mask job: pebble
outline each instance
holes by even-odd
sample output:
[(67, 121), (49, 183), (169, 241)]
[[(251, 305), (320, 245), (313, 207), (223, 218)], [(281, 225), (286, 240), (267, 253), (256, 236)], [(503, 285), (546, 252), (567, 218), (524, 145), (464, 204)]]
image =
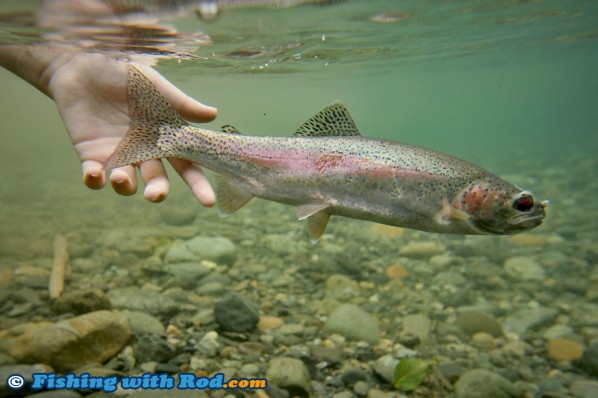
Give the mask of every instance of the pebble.
[(585, 350), (579, 363), (579, 367), (586, 371), (590, 375), (598, 377), (598, 342), (594, 342)]
[(108, 296), (114, 307), (122, 309), (145, 312), (154, 315), (172, 316), (178, 312), (180, 305), (170, 298), (164, 296), (156, 292), (141, 289), (138, 287), (126, 287), (122, 288), (116, 288), (109, 291)]
[(271, 329), (275, 329), (280, 327), (284, 324), (284, 320), (278, 317), (265, 315), (260, 317), (259, 321), (257, 326), (259, 330), (263, 331)]
[(557, 315), (558, 311), (552, 308), (544, 307), (537, 307), (535, 308), (524, 308), (516, 311), (511, 314), (505, 319), (504, 326), (505, 330), (521, 335), (530, 329), (536, 326), (549, 322)]
[(65, 293), (57, 298), (52, 304), (52, 310), (58, 313), (72, 313), (77, 315), (100, 310), (107, 310), (111, 309), (111, 302), (104, 292), (98, 289), (84, 289)]
[(200, 283), (201, 279), (210, 273), (210, 269), (199, 262), (178, 262), (176, 263), (169, 263), (162, 267), (164, 271), (173, 276), (175, 285), (185, 289), (195, 289)]
[(210, 331), (205, 334), (195, 346), (197, 352), (195, 353), (203, 357), (214, 357), (220, 352), (221, 345), (218, 333), (214, 331)]
[(161, 362), (165, 362), (175, 356), (175, 352), (172, 346), (165, 340), (159, 336), (148, 334), (138, 337), (133, 346), (134, 350), (135, 358), (138, 363), (142, 363), (150, 361)]
[(470, 335), (480, 332), (484, 332), (496, 337), (502, 336), (503, 333), (501, 325), (492, 317), (484, 313), (472, 311), (469, 311), (458, 314), (455, 323), (461, 330)]
[(444, 245), (438, 242), (428, 241), (422, 242), (413, 242), (401, 247), (399, 250), (399, 254), (402, 256), (416, 258), (427, 258), (444, 253), (446, 249)]
[(127, 321), (120, 316), (118, 312), (102, 310), (57, 322), (45, 322), (20, 324), (10, 329), (0, 331), (0, 349), (6, 352), (19, 363), (45, 363), (62, 372), (72, 370), (96, 362), (103, 362), (114, 356), (123, 348), (130, 336), (130, 331)]
[(193, 206), (170, 206), (162, 208), (161, 219), (166, 223), (170, 225), (178, 226), (191, 224), (196, 219), (197, 215), (197, 209)]
[(367, 397), (368, 398), (395, 398), (396, 396), (394, 393), (383, 391), (379, 389), (374, 388), (370, 390), (369, 391)]
[(214, 315), (219, 326), (223, 331), (242, 332), (248, 332), (253, 330), (257, 325), (259, 321), (259, 306), (255, 303), (247, 298), (237, 293), (229, 292), (214, 306)]
[(309, 373), (304, 363), (299, 359), (288, 357), (276, 357), (270, 361), (266, 374), (266, 378), (268, 382), (286, 390), (294, 396), (307, 397), (311, 396), (311, 383)]
[(574, 380), (569, 387), (570, 392), (576, 397), (581, 398), (598, 398), (598, 381), (592, 380)]
[(380, 331), (377, 321), (366, 312), (359, 307), (353, 304), (342, 304), (335, 309), (329, 316), (325, 323), (323, 328), (326, 333), (337, 333), (351, 340), (361, 340), (366, 341), (372, 344), (376, 344), (379, 340), (380, 336)]
[(543, 338), (547, 339), (556, 338), (560, 338), (568, 336), (573, 334), (573, 329), (570, 327), (566, 325), (559, 324), (555, 324), (547, 329), (542, 335)]
[(356, 395), (361, 396), (366, 396), (371, 388), (371, 386), (366, 381), (360, 380), (354, 384), (353, 389)]
[(165, 259), (166, 263), (187, 262), (199, 262), (203, 260), (213, 261), (220, 264), (232, 265), (236, 260), (237, 256), (235, 244), (230, 239), (223, 237), (214, 237), (198, 236), (185, 242), (174, 245), (166, 252)]
[(340, 349), (332, 347), (324, 347), (319, 345), (317, 346), (310, 346), (310, 352), (311, 356), (318, 362), (324, 362), (330, 364), (337, 364), (341, 362), (342, 358), (342, 352)]
[(430, 340), (430, 334), (432, 327), (432, 322), (426, 315), (422, 314), (411, 314), (405, 316), (402, 321), (402, 329), (401, 336), (409, 336), (407, 335), (415, 336), (419, 339), (420, 343), (425, 344)]
[(24, 378), (24, 389), (31, 385), (34, 373), (51, 373), (55, 371), (50, 366), (42, 364), (27, 365), (23, 364), (12, 364), (10, 365), (6, 365), (0, 366), (0, 396), (4, 397), (21, 396), (19, 395), (14, 395), (14, 390), (9, 387), (8, 388), (7, 379), (9, 375), (18, 374)]
[(341, 374), (341, 381), (346, 385), (351, 386), (360, 381), (367, 381), (368, 378), (366, 373), (362, 369), (355, 367), (351, 367), (344, 370)]
[(441, 363), (437, 366), (442, 375), (451, 383), (455, 383), (466, 371), (464, 367), (459, 364), (455, 362), (445, 362)]
[(508, 276), (514, 279), (524, 281), (541, 281), (545, 279), (545, 272), (542, 266), (539, 265), (533, 258), (525, 256), (513, 256), (505, 260), (503, 267)]
[(393, 382), (395, 369), (399, 363), (399, 359), (395, 358), (392, 355), (388, 354), (380, 357), (374, 362), (373, 369), (376, 374), (389, 383)]
[(520, 340), (514, 340), (504, 344), (501, 348), (501, 350), (514, 356), (520, 358), (526, 355), (531, 351), (532, 347), (524, 341)]
[(495, 373), (482, 369), (472, 369), (463, 374), (455, 384), (456, 398), (478, 398), (482, 397), (503, 398), (511, 398), (520, 397), (520, 393), (516, 387), (509, 381), (503, 377)]
[(336, 274), (328, 277), (326, 281), (325, 293), (325, 297), (329, 299), (333, 299), (337, 300), (341, 302), (345, 302), (354, 297), (359, 296), (359, 287), (357, 282), (350, 278), (344, 275)]
[(83, 397), (75, 391), (71, 390), (65, 390), (59, 391), (58, 389), (54, 391), (47, 391), (36, 393), (37, 394), (28, 395), (28, 398), (78, 398)]
[(144, 334), (148, 334), (160, 336), (165, 336), (165, 328), (161, 321), (155, 317), (145, 312), (124, 310), (120, 312), (121, 316), (128, 321), (132, 334), (139, 336)]
[(569, 361), (576, 360), (581, 358), (583, 354), (584, 346), (581, 344), (575, 341), (559, 338), (553, 338), (548, 340), (548, 355), (553, 359), (558, 362), (563, 361)]

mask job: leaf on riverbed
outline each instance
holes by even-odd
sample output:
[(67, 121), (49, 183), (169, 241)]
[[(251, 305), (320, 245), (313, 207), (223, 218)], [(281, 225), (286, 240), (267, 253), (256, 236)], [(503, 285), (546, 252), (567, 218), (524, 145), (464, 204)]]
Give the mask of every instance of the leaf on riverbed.
[(414, 358), (403, 358), (396, 367), (394, 372), (393, 385), (396, 389), (403, 391), (411, 391), (417, 388), (425, 376), (430, 365), (430, 362), (422, 359)]

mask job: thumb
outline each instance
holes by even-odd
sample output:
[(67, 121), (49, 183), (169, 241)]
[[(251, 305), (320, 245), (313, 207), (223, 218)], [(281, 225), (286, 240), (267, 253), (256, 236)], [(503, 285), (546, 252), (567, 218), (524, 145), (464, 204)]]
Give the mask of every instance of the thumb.
[(217, 109), (199, 102), (187, 95), (165, 78), (158, 72), (152, 68), (146, 65), (135, 64), (136, 67), (141, 70), (144, 75), (151, 81), (159, 92), (163, 95), (166, 100), (183, 119), (192, 122), (208, 122), (214, 120), (217, 115)]

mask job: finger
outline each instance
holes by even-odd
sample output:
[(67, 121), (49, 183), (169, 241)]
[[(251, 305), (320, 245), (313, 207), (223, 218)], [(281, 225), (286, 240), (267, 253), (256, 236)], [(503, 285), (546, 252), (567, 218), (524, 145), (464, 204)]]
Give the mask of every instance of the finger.
[(105, 186), (106, 178), (106, 174), (101, 163), (91, 160), (87, 160), (82, 162), (82, 166), (83, 178), (84, 183), (88, 188), (97, 190), (102, 188)]
[(136, 173), (134, 167), (130, 166), (125, 166), (120, 168), (112, 169), (110, 177), (110, 181), (114, 191), (121, 195), (128, 196), (133, 195), (137, 190), (137, 182)]
[(142, 178), (146, 185), (144, 192), (144, 197), (149, 201), (156, 203), (160, 202), (166, 199), (169, 192), (170, 186), (165, 168), (160, 160), (150, 160), (141, 163), (139, 167)]
[(215, 203), (216, 200), (214, 192), (209, 181), (199, 166), (189, 161), (178, 159), (169, 159), (170, 163), (191, 189), (194, 195), (203, 206), (208, 207), (212, 207)]
[(184, 93), (155, 70), (148, 66), (135, 64), (150, 80), (158, 90), (173, 107), (182, 118), (191, 122), (208, 122), (214, 120), (217, 115), (217, 109), (198, 102)]

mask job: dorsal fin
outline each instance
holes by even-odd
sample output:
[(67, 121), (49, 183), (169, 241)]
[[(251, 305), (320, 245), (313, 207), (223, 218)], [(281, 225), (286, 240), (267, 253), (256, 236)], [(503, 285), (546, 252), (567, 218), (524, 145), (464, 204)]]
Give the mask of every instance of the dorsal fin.
[(336, 102), (328, 106), (315, 115), (298, 128), (294, 135), (301, 136), (359, 136), (361, 135), (347, 109), (340, 103)]
[(231, 125), (224, 125), (221, 127), (221, 131), (225, 133), (242, 135), (240, 134), (243, 134), (235, 127)]

